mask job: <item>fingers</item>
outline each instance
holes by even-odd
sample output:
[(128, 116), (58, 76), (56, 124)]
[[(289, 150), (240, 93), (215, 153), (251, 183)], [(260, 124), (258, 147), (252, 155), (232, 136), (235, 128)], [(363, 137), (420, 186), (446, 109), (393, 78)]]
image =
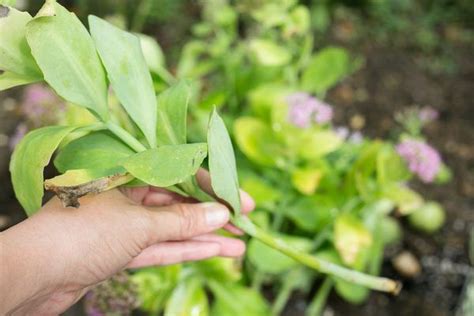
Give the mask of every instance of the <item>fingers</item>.
[(204, 242), (189, 240), (190, 241), (172, 242), (164, 242), (150, 246), (144, 250), (127, 265), (127, 268), (135, 268), (158, 265), (167, 265), (191, 261), (201, 260), (213, 257), (219, 255), (221, 247), (220, 243), (208, 242)]
[(150, 225), (148, 226), (149, 240), (150, 244), (162, 241), (179, 240), (184, 240), (211, 232), (223, 227), (229, 221), (230, 215), (229, 211), (224, 205), (217, 203), (203, 203), (191, 204), (179, 203), (164, 207), (150, 208), (153, 212), (149, 212)]
[[(216, 196), (212, 188), (210, 176), (207, 170), (200, 168), (196, 174), (196, 178), (200, 187), (207, 193), (211, 195)], [(255, 203), (251, 196), (246, 192), (240, 189), (240, 194), (242, 210), (243, 213), (247, 213), (251, 211), (255, 208)]]
[(144, 197), (143, 201), (143, 205), (148, 206), (165, 206), (170, 205), (176, 203), (192, 203), (196, 201), (191, 198), (188, 198), (167, 190), (163, 188), (150, 187), (149, 193)]
[(246, 248), (245, 243), (241, 240), (233, 238), (230, 238), (218, 235), (212, 234), (208, 234), (191, 238), (193, 240), (218, 243), (221, 247), (219, 254), (219, 256), (228, 257), (238, 257), (244, 254)]
[(180, 263), (184, 262), (202, 260), (216, 256), (229, 257), (238, 257), (244, 254), (245, 249), (245, 245), (241, 240), (210, 234), (205, 234), (185, 241), (163, 242), (150, 246), (144, 250), (127, 265), (127, 268), (135, 268), (158, 265), (167, 265)]

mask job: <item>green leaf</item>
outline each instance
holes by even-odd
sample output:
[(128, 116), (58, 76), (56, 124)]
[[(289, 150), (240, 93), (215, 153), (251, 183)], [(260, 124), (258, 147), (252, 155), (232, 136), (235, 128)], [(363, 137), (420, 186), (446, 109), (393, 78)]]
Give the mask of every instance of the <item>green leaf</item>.
[(243, 178), (241, 186), (244, 190), (250, 194), (255, 201), (256, 205), (260, 207), (265, 207), (271, 209), (275, 207), (276, 202), (283, 194), (273, 186), (267, 183), (263, 179), (256, 176), (249, 176)]
[[(302, 264), (299, 263), (278, 251), (264, 244), (256, 239), (252, 239), (249, 244), (248, 247), (247, 257), (252, 264), (259, 270), (267, 273), (276, 274), (283, 273)], [(293, 248), (305, 252), (311, 251), (312, 241), (305, 238), (293, 236), (278, 235), (277, 237), (281, 239)]]
[(302, 81), (301, 86), (303, 90), (319, 94), (323, 93), (333, 86), (343, 78), (353, 71), (353, 67), (349, 55), (344, 49), (335, 47), (329, 47), (322, 50), (313, 56), (309, 64), (302, 74)]
[(234, 133), (237, 144), (241, 151), (251, 160), (264, 166), (269, 166), (284, 165), (283, 159), (279, 159), (283, 150), (281, 144), (278, 143), (274, 136), (270, 127), (261, 120), (251, 117), (239, 117), (234, 124)]
[(287, 64), (291, 59), (291, 55), (289, 51), (283, 46), (281, 46), (269, 40), (259, 39), (255, 39), (250, 42), (249, 50), (253, 55), (258, 63), (265, 66), (283, 66)]
[(41, 80), (41, 77), (31, 77), (14, 73), (8, 71), (4, 71), (2, 74), (0, 70), (0, 91), (1, 91), (17, 86), (24, 85), (36, 82)]
[(171, 145), (186, 144), (186, 117), (188, 105), (190, 97), (190, 87), (185, 81), (181, 81), (164, 91), (159, 95), (158, 100), (157, 126), (156, 130), (157, 136), (157, 141), (159, 145)]
[(305, 195), (310, 195), (314, 194), (318, 187), (323, 174), (322, 170), (318, 168), (313, 168), (307, 167), (305, 168), (298, 168), (294, 170), (291, 174), (291, 180), (294, 187), (301, 193)]
[(205, 143), (198, 143), (194, 144), (167, 145), (141, 152), (126, 159), (123, 165), (133, 176), (151, 185), (162, 187), (168, 187), (182, 182), (196, 173), (207, 154), (207, 148)]
[(121, 165), (124, 160), (135, 153), (132, 149), (108, 132), (101, 131), (90, 134), (72, 141), (62, 148), (54, 161), (54, 163), (59, 172), (63, 173), (72, 169), (110, 169)]
[(395, 203), (398, 209), (399, 213), (403, 215), (407, 215), (413, 212), (417, 209), (423, 205), (424, 201), (422, 196), (413, 190), (403, 184), (392, 184), (394, 185), (387, 186), (383, 194), (383, 196)]
[(237, 315), (254, 316), (267, 316), (271, 315), (270, 309), (267, 303), (260, 293), (250, 288), (247, 288), (237, 284), (227, 283), (210, 282), (210, 286), (215, 298), (215, 302), (212, 307), (211, 314), (213, 316), (233, 316)]
[(301, 197), (293, 204), (283, 210), (285, 216), (295, 223), (299, 228), (311, 233), (314, 233), (319, 231), (332, 222), (337, 212), (337, 206), (334, 200), (329, 195), (314, 195), (309, 197)]
[(31, 78), (31, 80), (38, 81), (42, 79), (42, 75), (32, 55), (25, 37), (26, 25), (33, 18), (26, 12), (21, 12), (11, 7), (1, 6), (0, 4), (0, 70), (7, 71), (22, 77)]
[(49, 162), (54, 152), (63, 139), (77, 127), (70, 126), (50, 126), (35, 130), (27, 134), (17, 146), (13, 154), (10, 164), (10, 170), (14, 189), (17, 198), (29, 216), (35, 213), (41, 206), (43, 194), (43, 169)]
[(165, 63), (165, 58), (163, 52), (161, 48), (157, 42), (153, 37), (143, 34), (137, 34), (140, 41), (141, 49), (147, 65), (150, 70), (154, 72), (159, 74), (164, 67)]
[(440, 229), (444, 223), (446, 219), (446, 215), (444, 210), (442, 206), (438, 203), (434, 202), (427, 202), (413, 212), (408, 216), (408, 220), (411, 225), (421, 231), (428, 233), (433, 233)]
[(112, 87), (119, 100), (129, 115), (132, 119), (142, 131), (151, 147), (156, 147), (156, 123), (157, 104), (152, 79), (142, 52), (139, 38), (137, 36), (122, 30), (99, 18), (91, 15), (88, 20), (89, 22), (91, 34), (105, 68)]
[(62, 97), (70, 102), (87, 108), (103, 120), (108, 120), (107, 95), (107, 87), (105, 75), (102, 65), (95, 49), (94, 44), (86, 29), (75, 15), (56, 3), (46, 2), (42, 9), (34, 19), (27, 24), (26, 38), (36, 61), (43, 72), (46, 82)]
[(166, 302), (178, 283), (182, 265), (169, 265), (171, 266), (154, 267), (141, 269), (132, 274), (131, 277), (132, 282), (136, 284), (138, 288), (138, 297), (141, 303), (140, 309), (148, 312), (152, 315), (158, 314), (164, 307)]
[(181, 282), (173, 292), (166, 305), (164, 316), (205, 316), (209, 315), (209, 309), (207, 297), (202, 284), (199, 279), (191, 277)]
[(295, 140), (293, 144), (301, 157), (302, 158), (310, 161), (319, 158), (332, 152), (338, 149), (343, 143), (343, 139), (334, 132), (330, 130), (309, 130), (307, 131), (302, 131), (299, 136)]
[(240, 266), (237, 261), (233, 258), (217, 257), (201, 261), (198, 261), (192, 264), (192, 269), (207, 280), (213, 279), (219, 282), (233, 282), (238, 281), (241, 277), (242, 272), (241, 271)]
[[(335, 281), (335, 289), (338, 294), (339, 295), (346, 300), (354, 304), (358, 304), (362, 302), (367, 298), (370, 291), (365, 287), (354, 284), (333, 276), (330, 277)], [(338, 265), (342, 265), (343, 263), (341, 259), (336, 250), (331, 248), (320, 251), (316, 254), (316, 257)]]
[(212, 187), (216, 195), (223, 200), (229, 203), (236, 215), (240, 214), (241, 210), (239, 185), (235, 158), (231, 140), (223, 120), (218, 114), (215, 109), (211, 115), (208, 132), (209, 167)]

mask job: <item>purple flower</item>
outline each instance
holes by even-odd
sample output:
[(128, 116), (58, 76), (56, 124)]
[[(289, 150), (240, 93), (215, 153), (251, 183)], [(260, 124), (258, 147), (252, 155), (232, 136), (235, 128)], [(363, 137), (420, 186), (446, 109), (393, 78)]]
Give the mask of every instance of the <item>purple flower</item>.
[(34, 127), (51, 124), (56, 122), (61, 114), (65, 109), (65, 105), (51, 90), (40, 84), (34, 84), (24, 89), (23, 100), (21, 107), (23, 113), (29, 122)]
[(360, 131), (356, 131), (350, 134), (348, 141), (353, 143), (356, 144), (360, 144), (363, 140), (363, 135)]
[(125, 272), (121, 272), (110, 279), (103, 282), (86, 294), (85, 301), (85, 309), (88, 316), (122, 315), (130, 315), (134, 309), (138, 307), (138, 301), (137, 296), (138, 290), (135, 284), (130, 280), (129, 275)]
[(349, 137), (350, 132), (348, 128), (344, 126), (339, 126), (341, 127), (336, 127), (334, 131), (341, 139), (347, 139), (348, 135)]
[(314, 117), (315, 122), (319, 124), (323, 124), (327, 123), (331, 121), (333, 117), (333, 110), (331, 106), (323, 102), (316, 99), (314, 100), (318, 103), (316, 103), (316, 107)]
[(332, 119), (333, 111), (331, 106), (319, 100), (304, 92), (297, 92), (287, 97), (287, 101), (289, 108), (288, 121), (294, 125), (301, 128), (307, 128), (314, 122), (321, 124), (327, 123)]
[(413, 139), (407, 139), (398, 144), (396, 148), (398, 153), (406, 162), (410, 171), (416, 174), (423, 182), (428, 183), (433, 181), (440, 170), (442, 162), (438, 151), (429, 145), (422, 141)]
[(430, 106), (426, 106), (422, 108), (421, 108), (419, 112), (419, 118), (421, 122), (426, 123), (436, 120), (439, 116), (439, 114), (437, 110)]

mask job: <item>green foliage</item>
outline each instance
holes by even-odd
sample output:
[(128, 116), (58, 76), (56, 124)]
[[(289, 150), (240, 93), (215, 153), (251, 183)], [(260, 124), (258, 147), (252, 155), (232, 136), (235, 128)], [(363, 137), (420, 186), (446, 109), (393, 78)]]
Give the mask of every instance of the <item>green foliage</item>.
[(237, 171), (234, 153), (231, 141), (224, 123), (222, 119), (214, 109), (209, 122), (208, 139), (209, 161), (209, 168), (213, 190), (218, 197), (229, 203), (235, 214), (239, 215), (241, 211), (239, 184), (237, 175)]
[(103, 120), (108, 120), (106, 77), (94, 44), (88, 32), (76, 16), (57, 3), (47, 2), (35, 18), (27, 24), (26, 37), (34, 57), (44, 75), (44, 79), (59, 95), (68, 101), (87, 108)]
[(100, 131), (84, 136), (72, 141), (63, 147), (55, 159), (54, 164), (58, 171), (62, 173), (72, 169), (109, 169), (119, 166), (131, 155), (135, 153), (133, 150), (117, 138), (113, 136), (110, 132)]
[(182, 182), (196, 173), (198, 169), (207, 155), (207, 145), (204, 143), (196, 144), (167, 145), (132, 155), (123, 162), (123, 166), (135, 177), (151, 185), (162, 187), (168, 187)]
[(301, 87), (303, 90), (315, 93), (319, 95), (323, 93), (333, 86), (343, 78), (358, 68), (361, 62), (360, 60), (352, 61), (346, 50), (336, 47), (329, 47), (322, 50), (312, 57), (302, 75), (302, 83)]
[(10, 170), (13, 184), (16, 196), (28, 215), (31, 215), (41, 207), (43, 194), (43, 169), (49, 162), (54, 152), (65, 137), (77, 128), (73, 126), (50, 126), (35, 130), (26, 135), (17, 146), (10, 162)]
[(260, 316), (270, 315), (270, 309), (265, 301), (257, 291), (237, 284), (227, 284), (212, 282), (210, 285), (216, 300), (212, 308), (211, 313), (212, 316), (230, 316), (237, 315)]
[(120, 102), (132, 119), (142, 131), (151, 147), (156, 147), (157, 104), (151, 76), (141, 49), (140, 41), (138, 37), (125, 31), (121, 30), (107, 22), (95, 16), (89, 16), (89, 23), (92, 36), (93, 39), (106, 70), (112, 87)]
[(443, 224), (444, 224), (446, 215), (444, 210), (442, 206), (438, 203), (434, 202), (427, 202), (420, 207), (413, 211), (408, 217), (409, 223), (414, 227), (418, 229), (427, 233), (433, 233), (440, 229)]
[(209, 309), (206, 294), (199, 279), (191, 277), (181, 281), (177, 287), (174, 290), (166, 305), (164, 316), (185, 316), (189, 315), (204, 316), (209, 315)]
[(0, 77), (0, 91), (15, 86), (42, 80), (42, 75), (31, 53), (25, 37), (26, 25), (32, 18), (28, 13), (19, 11), (10, 7), (0, 7), (0, 37), (3, 41), (0, 41), (0, 70), (6, 71)]
[(190, 100), (190, 87), (184, 82), (182, 81), (177, 84), (169, 88), (161, 93), (158, 98), (158, 109), (157, 128), (156, 132), (159, 145), (174, 145), (186, 143), (186, 118), (189, 100)]

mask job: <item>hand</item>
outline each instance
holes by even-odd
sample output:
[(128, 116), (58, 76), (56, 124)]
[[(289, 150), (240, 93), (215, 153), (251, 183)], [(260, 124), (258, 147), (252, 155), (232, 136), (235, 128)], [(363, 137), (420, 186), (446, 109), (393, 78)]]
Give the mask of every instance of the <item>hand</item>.
[[(219, 256), (235, 257), (243, 254), (246, 245), (240, 240), (219, 236), (211, 233), (229, 223), (229, 211), (224, 205), (216, 203), (197, 203), (165, 190), (151, 187), (114, 190), (97, 195), (82, 198), (80, 209), (63, 208), (58, 198), (53, 198), (34, 216), (0, 234), (1, 263), (0, 280), (0, 314), (25, 315), (56, 315), (64, 311), (82, 297), (91, 287), (124, 269), (155, 265), (164, 265)], [(209, 177), (207, 173), (200, 171), (197, 178), (204, 191), (211, 193)], [(254, 207), (253, 200), (243, 192), (242, 197), (243, 208), (246, 213)], [(234, 227), (226, 226), (230, 230), (235, 231)]]

